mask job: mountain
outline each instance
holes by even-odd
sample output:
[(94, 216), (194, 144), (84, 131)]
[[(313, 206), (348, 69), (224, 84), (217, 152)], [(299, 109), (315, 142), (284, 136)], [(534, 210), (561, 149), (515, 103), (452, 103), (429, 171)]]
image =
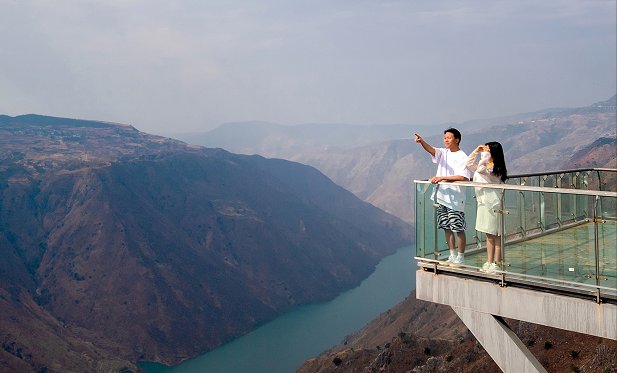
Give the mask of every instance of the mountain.
[(381, 258), (411, 241), (411, 226), (359, 199), (337, 185), (314, 168), (284, 160), (234, 154), (221, 150), (188, 145), (179, 141), (143, 133), (130, 126), (102, 122), (29, 115), (16, 117), (0, 116), (0, 263), (0, 369), (10, 371), (136, 371), (136, 361), (153, 361), (174, 364), (208, 350), (250, 330), (297, 305), (327, 300), (364, 280)]
[(617, 163), (617, 139), (614, 137), (601, 137), (592, 143), (582, 148), (573, 154), (569, 160), (565, 164), (565, 168), (614, 168)]
[(168, 136), (210, 147), (220, 147), (241, 154), (258, 154), (268, 157), (276, 156), (287, 159), (299, 150), (303, 152), (311, 151), (316, 152), (333, 148), (352, 148), (372, 143), (378, 141), (383, 141), (395, 138), (405, 138), (409, 136), (409, 125), (360, 125), (338, 124), (303, 124), (290, 126), (266, 122), (250, 121), (252, 122), (242, 122), (226, 123), (208, 132), (180, 133), (172, 133)]
[[(499, 372), (499, 368), (450, 307), (415, 299), (415, 290), (405, 300), (379, 316), (360, 330), (348, 336), (338, 345), (307, 361), (298, 369), (296, 373), (341, 373), (364, 372), (369, 373), (388, 372), (392, 373), (467, 372)], [(617, 341), (576, 333), (515, 320), (505, 319), (509, 326), (544, 367), (550, 372), (613, 372), (617, 370)]]
[[(395, 136), (386, 125), (383, 134), (370, 138), (370, 133), (363, 127), (345, 126), (334, 129), (335, 136), (330, 136), (327, 128), (319, 127), (319, 143), (308, 141), (309, 147), (303, 142), (304, 137), (292, 126), (269, 127), (268, 134), (250, 132), (251, 124), (230, 124), (187, 140), (194, 143), (225, 147), (232, 151), (287, 159), (314, 166), (340, 185), (364, 200), (410, 223), (414, 221), (413, 198), (413, 179), (427, 179), (434, 174), (435, 168), (428, 154), (412, 140), (411, 134), (416, 132), (422, 135), (432, 146), (442, 146), (443, 130), (452, 125), (463, 131), (461, 148), (469, 154), (477, 145), (496, 140), (503, 144), (509, 173), (529, 173), (568, 168), (569, 160), (573, 154), (589, 146), (600, 138), (615, 139), (617, 126), (616, 117), (616, 95), (609, 99), (586, 107), (550, 109), (498, 118), (472, 121), (431, 127), (398, 126)], [(356, 141), (356, 147), (340, 138), (354, 138), (356, 133), (367, 133), (362, 141)], [(617, 167), (617, 161), (607, 160), (604, 167)], [(347, 129), (347, 136), (340, 133)]]

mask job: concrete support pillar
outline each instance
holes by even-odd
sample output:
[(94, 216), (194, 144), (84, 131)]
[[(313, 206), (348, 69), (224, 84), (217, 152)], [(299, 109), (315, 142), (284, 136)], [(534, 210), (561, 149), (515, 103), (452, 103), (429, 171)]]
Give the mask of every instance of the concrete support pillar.
[(471, 332), (482, 345), (502, 371), (506, 372), (545, 373), (547, 372), (516, 335), (505, 323), (500, 317), (463, 308), (452, 306), (453, 309)]

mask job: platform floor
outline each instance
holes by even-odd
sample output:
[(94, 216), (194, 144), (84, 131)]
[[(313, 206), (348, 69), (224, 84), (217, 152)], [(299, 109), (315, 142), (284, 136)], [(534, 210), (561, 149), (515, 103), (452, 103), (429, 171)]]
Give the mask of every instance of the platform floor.
[[(521, 242), (506, 244), (504, 255), (505, 271), (593, 285), (596, 284), (595, 271), (596, 273), (594, 235), (594, 223), (585, 223), (580, 225), (543, 235)], [(599, 259), (599, 272), (600, 276), (599, 285), (611, 288), (617, 289), (617, 221), (607, 221), (598, 225)], [(469, 251), (465, 260), (467, 265), (481, 267), (486, 260), (485, 250)]]

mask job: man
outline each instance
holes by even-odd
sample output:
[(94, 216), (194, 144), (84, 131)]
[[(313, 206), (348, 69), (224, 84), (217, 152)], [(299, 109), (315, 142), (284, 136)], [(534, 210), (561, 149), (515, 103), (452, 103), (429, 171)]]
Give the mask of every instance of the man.
[[(439, 229), (444, 229), (446, 242), (450, 251), (447, 263), (456, 264), (463, 264), (466, 241), (465, 230), (466, 226), (464, 213), (465, 203), (465, 191), (456, 186), (440, 184), (435, 186), (432, 199), (438, 205), (436, 211)], [(449, 128), (444, 131), (443, 139), (445, 148), (435, 148), (422, 139), (421, 135), (415, 134), (415, 141), (421, 145), (432, 157), (432, 161), (438, 165), (436, 175), (430, 179), (431, 183), (436, 184), (440, 182), (465, 181), (469, 180), (471, 176), (466, 167), (467, 154), (460, 149), (461, 134), (456, 128)], [(455, 243), (455, 233), (457, 237), (458, 249), (457, 255)]]

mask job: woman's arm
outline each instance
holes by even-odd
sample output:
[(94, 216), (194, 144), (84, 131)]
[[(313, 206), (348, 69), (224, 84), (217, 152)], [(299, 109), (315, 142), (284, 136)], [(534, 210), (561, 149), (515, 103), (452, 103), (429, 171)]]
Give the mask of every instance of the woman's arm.
[(474, 150), (469, 156), (466, 162), (466, 167), (471, 171), (476, 171), (478, 167), (478, 166), (475, 162), (475, 160), (478, 154), (484, 149), (484, 145), (479, 145), (479, 146), (474, 149)]

